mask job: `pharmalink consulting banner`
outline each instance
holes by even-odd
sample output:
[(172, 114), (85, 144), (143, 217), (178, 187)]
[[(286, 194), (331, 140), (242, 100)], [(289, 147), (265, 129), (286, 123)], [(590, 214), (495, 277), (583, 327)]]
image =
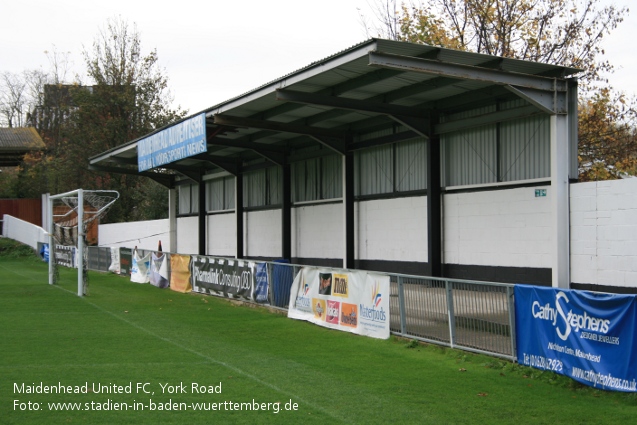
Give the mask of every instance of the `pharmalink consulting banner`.
[(340, 272), (309, 267), (304, 267), (292, 283), (288, 313), (289, 318), (304, 320), (326, 327), (382, 339), (390, 338), (390, 324), (389, 303), (390, 287), (389, 276), (385, 276), (361, 271), (344, 271)]
[(516, 331), (518, 363), (544, 370), (550, 370), (569, 377), (584, 384), (601, 389), (628, 392), (637, 392), (637, 336), (636, 332), (637, 318), (637, 298), (632, 295), (619, 295), (522, 285), (515, 285)]
[(240, 260), (223, 259), (219, 259), (203, 256), (192, 256), (191, 268), (192, 284), (193, 292), (206, 294), (221, 295), (225, 297), (253, 300), (254, 282), (254, 263)]

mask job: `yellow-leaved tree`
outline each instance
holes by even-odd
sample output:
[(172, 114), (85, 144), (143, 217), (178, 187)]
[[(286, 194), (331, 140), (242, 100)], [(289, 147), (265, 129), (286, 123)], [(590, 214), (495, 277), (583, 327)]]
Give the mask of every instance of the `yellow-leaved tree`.
[(620, 7), (597, 0), (433, 0), (410, 2), (391, 0), (377, 0), (374, 9), (374, 16), (370, 18), (362, 17), (367, 35), (505, 57), (546, 63), (583, 69), (578, 76), (580, 90), (579, 139), (580, 181), (618, 178), (623, 174), (635, 175), (637, 158), (637, 142), (635, 135), (637, 102), (635, 96), (615, 91), (609, 83), (608, 76), (613, 72), (613, 64), (604, 58), (603, 39), (618, 26), (629, 11), (627, 7)]

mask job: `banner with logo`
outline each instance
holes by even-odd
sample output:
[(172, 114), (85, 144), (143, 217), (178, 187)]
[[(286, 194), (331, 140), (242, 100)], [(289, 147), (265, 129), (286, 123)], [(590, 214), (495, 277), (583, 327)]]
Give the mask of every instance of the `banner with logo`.
[(540, 369), (554, 371), (587, 385), (602, 389), (629, 392), (637, 392), (637, 340), (636, 328), (637, 322), (637, 298), (632, 295), (618, 295), (522, 285), (516, 285), (515, 294), (517, 358), (519, 363)]
[(288, 317), (308, 321), (326, 327), (382, 339), (388, 339), (390, 334), (389, 293), (390, 286), (389, 277), (362, 271), (344, 271), (324, 270), (305, 266), (297, 276), (293, 283), (291, 290)]
[(233, 298), (241, 298), (253, 300), (254, 277), (254, 263), (240, 260), (226, 259), (218, 259), (202, 256), (192, 256), (191, 271), (193, 292), (216, 295)]

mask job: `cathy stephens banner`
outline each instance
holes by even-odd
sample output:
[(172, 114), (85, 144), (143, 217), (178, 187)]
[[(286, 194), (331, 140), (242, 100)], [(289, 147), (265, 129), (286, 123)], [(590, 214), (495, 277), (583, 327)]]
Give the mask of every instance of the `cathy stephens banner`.
[(219, 295), (232, 298), (237, 297), (253, 300), (254, 276), (254, 263), (240, 260), (217, 259), (203, 256), (192, 256), (191, 270), (193, 291), (199, 293)]
[(308, 321), (326, 327), (378, 338), (387, 339), (390, 333), (389, 326), (390, 317), (389, 312), (389, 277), (361, 271), (344, 271), (324, 270), (308, 267), (304, 267), (293, 282), (290, 294), (290, 304), (287, 317)]
[(602, 389), (629, 392), (637, 392), (637, 337), (636, 333), (637, 315), (636, 297), (631, 295), (618, 295), (521, 285), (515, 285), (515, 295), (517, 356), (519, 363), (568, 376), (584, 384)]

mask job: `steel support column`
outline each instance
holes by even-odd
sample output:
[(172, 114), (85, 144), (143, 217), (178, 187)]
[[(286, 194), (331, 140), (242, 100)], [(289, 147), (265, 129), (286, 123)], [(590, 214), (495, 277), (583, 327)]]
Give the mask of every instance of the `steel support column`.
[(243, 176), (239, 169), (239, 171), (235, 177), (235, 211), (236, 233), (236, 258), (240, 259), (244, 257), (244, 219), (243, 196)]
[[(427, 211), (428, 261), (429, 275), (435, 277), (442, 277), (442, 230), (441, 225), (442, 221), (441, 208), (442, 210), (441, 195), (441, 165), (440, 142), (440, 136), (432, 132), (427, 143)], [(437, 123), (432, 119), (430, 128), (433, 129)]]
[(292, 254), (291, 229), (291, 167), (287, 160), (285, 160), (282, 166), (282, 172), (281, 197), (282, 195), (281, 228), (282, 246), (281, 255), (283, 259), (291, 260)]
[[(198, 255), (206, 255), (206, 246), (207, 234), (206, 217), (207, 219), (206, 210), (206, 184), (201, 177), (198, 184), (199, 196), (198, 225)], [(203, 171), (200, 176), (203, 177)]]
[(354, 153), (350, 151), (343, 156), (343, 202), (344, 224), (344, 250), (343, 267), (347, 269), (355, 268), (355, 222), (354, 199)]

